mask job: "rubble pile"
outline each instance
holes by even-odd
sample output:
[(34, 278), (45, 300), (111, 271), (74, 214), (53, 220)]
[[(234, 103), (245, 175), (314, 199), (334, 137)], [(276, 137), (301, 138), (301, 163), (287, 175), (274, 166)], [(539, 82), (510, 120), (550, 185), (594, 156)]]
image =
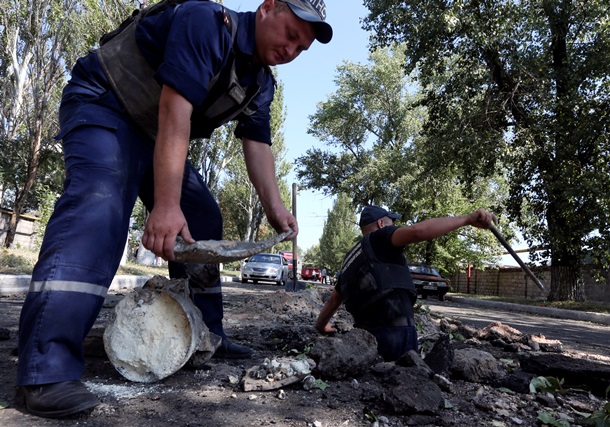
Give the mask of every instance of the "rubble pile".
[[(366, 331), (355, 329), (350, 315), (341, 307), (334, 319), (334, 326), (338, 331), (337, 335), (321, 336), (311, 326), (329, 293), (327, 289), (288, 294), (280, 290), (264, 299), (253, 299), (248, 302), (279, 320), (280, 324), (263, 328), (261, 334), (270, 342), (278, 343), (277, 349), (295, 348), (306, 353), (314, 361), (308, 378), (330, 382), (331, 386), (323, 394), (329, 405), (338, 405), (343, 397), (333, 391), (332, 382), (352, 381), (350, 393), (372, 410), (401, 417), (411, 425), (460, 425), (460, 418), (466, 420), (474, 412), (483, 411), (500, 420), (495, 425), (533, 425), (539, 414), (551, 413), (559, 419), (575, 422), (582, 415), (577, 408), (586, 409), (593, 413), (603, 405), (603, 385), (610, 386), (610, 366), (585, 360), (572, 360), (569, 355), (564, 355), (561, 341), (547, 339), (541, 334), (529, 335), (497, 321), (479, 329), (421, 308), (416, 315), (421, 347), (420, 353), (411, 352), (395, 362), (384, 362), (376, 352), (374, 337)], [(559, 395), (549, 391), (532, 393), (532, 380), (547, 375), (566, 379), (565, 389)], [(269, 380), (269, 372), (256, 367), (246, 372), (246, 376), (263, 376)], [(305, 389), (304, 382), (295, 376), (291, 387)], [(578, 388), (574, 388), (576, 378), (570, 371), (577, 372)]]

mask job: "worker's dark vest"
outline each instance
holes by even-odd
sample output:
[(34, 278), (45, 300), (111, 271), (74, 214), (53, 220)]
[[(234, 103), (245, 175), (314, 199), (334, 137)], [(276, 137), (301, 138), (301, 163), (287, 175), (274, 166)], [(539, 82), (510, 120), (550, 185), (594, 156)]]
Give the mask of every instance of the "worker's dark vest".
[[(158, 3), (141, 10), (137, 10), (115, 30), (103, 36), (100, 40), (100, 48), (96, 51), (101, 66), (122, 106), (143, 131), (154, 140), (158, 129), (158, 115), (161, 86), (153, 77), (155, 71), (149, 64), (137, 46), (135, 36), (136, 28), (140, 20), (147, 16), (163, 12), (171, 4), (182, 3), (190, 0), (163, 0)], [(252, 115), (254, 111), (247, 106), (258, 93), (266, 78), (266, 74), (272, 72), (265, 66), (258, 74), (256, 85), (240, 86), (235, 70), (236, 53), (233, 47), (225, 67), (209, 81), (208, 94), (202, 106), (194, 108), (191, 117), (191, 138), (209, 138), (213, 130), (231, 120), (241, 113)], [(234, 43), (238, 24), (238, 16), (233, 12), (223, 8), (224, 21)]]
[[(384, 298), (397, 289), (404, 289), (410, 294), (411, 300), (415, 302), (416, 291), (407, 266), (391, 263), (384, 263), (377, 258), (370, 243), (370, 235), (365, 235), (360, 245), (366, 262), (349, 266), (341, 272), (339, 279), (340, 283), (340, 292), (344, 295), (346, 308), (357, 320), (361, 316), (367, 316), (367, 309)], [(391, 305), (383, 313), (385, 320), (391, 320), (404, 315), (397, 306)]]

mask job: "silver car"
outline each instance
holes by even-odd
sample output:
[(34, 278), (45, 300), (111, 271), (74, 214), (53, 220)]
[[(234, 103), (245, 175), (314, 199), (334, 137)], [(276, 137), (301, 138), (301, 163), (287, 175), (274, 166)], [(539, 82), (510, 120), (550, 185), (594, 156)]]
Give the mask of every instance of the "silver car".
[(241, 269), (241, 279), (242, 283), (247, 283), (249, 279), (254, 283), (261, 281), (270, 281), (274, 282), (278, 285), (284, 285), (286, 280), (288, 279), (288, 262), (279, 254), (261, 253), (255, 255), (248, 259)]

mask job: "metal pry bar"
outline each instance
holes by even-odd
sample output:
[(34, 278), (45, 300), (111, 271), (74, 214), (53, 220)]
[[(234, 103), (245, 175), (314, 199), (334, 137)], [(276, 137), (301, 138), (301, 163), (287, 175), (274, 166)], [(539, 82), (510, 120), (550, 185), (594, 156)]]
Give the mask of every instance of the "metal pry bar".
[(533, 281), (542, 291), (546, 291), (544, 286), (529, 268), (521, 259), (504, 238), (499, 232), (493, 224), (489, 224), (489, 229), (496, 237), (505, 248), (508, 251), (521, 267), (530, 277)]

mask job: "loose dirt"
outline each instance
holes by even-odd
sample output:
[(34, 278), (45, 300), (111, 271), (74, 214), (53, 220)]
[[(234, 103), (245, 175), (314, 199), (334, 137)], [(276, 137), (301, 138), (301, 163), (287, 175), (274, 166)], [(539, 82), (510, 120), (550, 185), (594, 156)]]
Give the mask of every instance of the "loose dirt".
[[(517, 393), (508, 389), (449, 378), (449, 384), (442, 388), (443, 402), (437, 410), (424, 413), (396, 413), (384, 403), (390, 392), (373, 372), (338, 380), (316, 377), (315, 368), (310, 378), (265, 391), (244, 391), (243, 382), (245, 372), (274, 360), (306, 360), (309, 351), (321, 337), (313, 327), (316, 316), (330, 290), (328, 286), (288, 293), (272, 285), (246, 285), (234, 282), (224, 284), (225, 330), (234, 341), (251, 346), (256, 351), (252, 359), (238, 360), (211, 359), (196, 368), (188, 364), (172, 375), (156, 383), (134, 383), (121, 376), (106, 357), (102, 337), (114, 307), (129, 291), (111, 293), (86, 343), (86, 367), (83, 380), (89, 389), (99, 396), (102, 404), (89, 412), (61, 420), (43, 419), (29, 415), (13, 401), (17, 357), (16, 352), (19, 311), (25, 295), (17, 295), (0, 299), (0, 329), (6, 332), (8, 339), (0, 340), (0, 408), (0, 426), (21, 426), (175, 426), (236, 427), (255, 426), (304, 427), (375, 426), (529, 426), (542, 425), (537, 419), (546, 414), (566, 426), (573, 425), (582, 413), (593, 413), (603, 406), (603, 398), (581, 390), (562, 393)], [(490, 352), (509, 369), (516, 369), (515, 356), (481, 343), (479, 348)], [(573, 356), (608, 364), (610, 359), (599, 356), (581, 354)], [(341, 311), (338, 320), (349, 326), (349, 316)], [(436, 323), (441, 321), (431, 313)]]

